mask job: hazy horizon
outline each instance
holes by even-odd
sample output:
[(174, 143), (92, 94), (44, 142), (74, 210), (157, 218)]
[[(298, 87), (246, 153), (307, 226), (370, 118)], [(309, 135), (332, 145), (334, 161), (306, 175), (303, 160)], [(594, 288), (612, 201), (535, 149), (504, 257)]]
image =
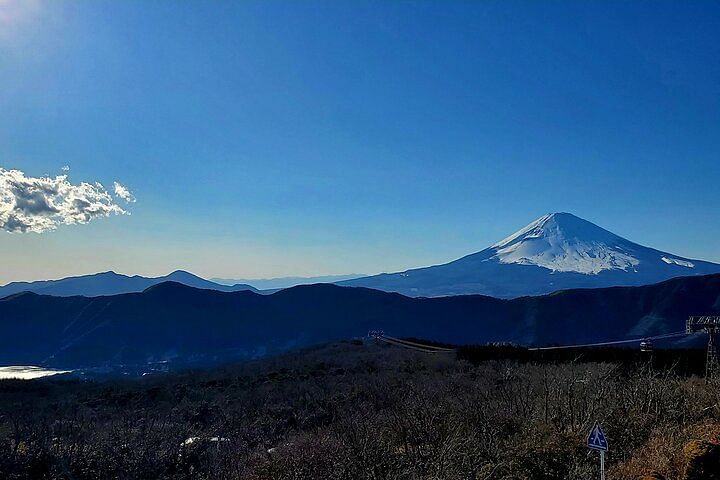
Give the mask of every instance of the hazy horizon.
[[(8, 282), (0, 283), (0, 286), (14, 282), (27, 282), (49, 280), (57, 280), (69, 277), (78, 277), (110, 272), (131, 277), (137, 275), (154, 278), (167, 276), (175, 272), (184, 271), (195, 274), (203, 278), (223, 285), (250, 284), (259, 289), (270, 289), (283, 288), (304, 283), (307, 279), (320, 283), (328, 283), (383, 273), (388, 273), (390, 270), (385, 270), (363, 274), (359, 273), (341, 274), (334, 273), (321, 275), (283, 275), (251, 278), (238, 276), (224, 278), (200, 275), (185, 268), (177, 267), (169, 271), (156, 274), (149, 274), (145, 275), (134, 272), (123, 272), (114, 270), (98, 271), (93, 271), (50, 278), (42, 278), (14, 280)], [(436, 264), (443, 264), (477, 252), (472, 251)], [(708, 260), (685, 255), (678, 255), (693, 260)], [(419, 264), (407, 268), (427, 267), (432, 264)], [(528, 227), (526, 226), (516, 231), (510, 232), (514, 235)], [(481, 251), (492, 246), (487, 245), (477, 250)], [(648, 245), (642, 245), (647, 247), (654, 248)], [(677, 252), (667, 252), (675, 254)]]

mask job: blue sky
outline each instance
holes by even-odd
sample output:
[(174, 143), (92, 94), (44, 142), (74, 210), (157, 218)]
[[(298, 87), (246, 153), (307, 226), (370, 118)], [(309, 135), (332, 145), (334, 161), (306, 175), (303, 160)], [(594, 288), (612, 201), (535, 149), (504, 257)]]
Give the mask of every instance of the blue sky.
[(29, 176), (60, 175), (67, 164), (71, 183), (120, 181), (138, 197), (125, 214), (38, 234), (0, 232), (0, 283), (109, 270), (155, 276), (181, 267), (207, 277), (256, 277), (390, 271), (447, 261), (488, 246), (547, 212), (567, 210), (639, 243), (688, 257), (720, 261), (720, 2), (348, 2), (62, 1), (0, 0), (0, 167), (20, 170)]

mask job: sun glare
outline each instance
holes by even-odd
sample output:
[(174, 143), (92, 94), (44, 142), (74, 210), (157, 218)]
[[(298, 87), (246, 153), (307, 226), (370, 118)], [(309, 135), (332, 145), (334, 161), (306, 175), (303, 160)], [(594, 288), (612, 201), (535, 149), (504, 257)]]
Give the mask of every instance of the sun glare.
[(0, 33), (6, 33), (16, 27), (20, 26), (36, 16), (40, 9), (40, 0), (0, 0)]

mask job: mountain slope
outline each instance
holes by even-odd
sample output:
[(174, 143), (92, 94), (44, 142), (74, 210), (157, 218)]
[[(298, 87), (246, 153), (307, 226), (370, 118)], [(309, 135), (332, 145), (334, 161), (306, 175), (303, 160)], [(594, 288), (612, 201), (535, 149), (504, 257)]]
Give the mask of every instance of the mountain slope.
[(330, 285), (299, 286), (267, 296), (247, 291), (230, 293), (196, 289), (172, 282), (156, 285), (143, 292), (104, 297), (57, 297), (23, 293), (0, 300), (0, 321), (3, 334), (3, 347), (0, 351), (0, 364), (42, 364), (59, 367), (141, 363), (166, 359), (250, 357), (289, 348), (364, 335), (369, 329), (380, 328), (395, 336), (413, 336), (460, 344), (509, 341), (530, 344), (579, 343), (651, 335), (683, 330), (686, 318), (691, 315), (720, 313), (720, 275), (679, 278), (648, 286), (563, 291), (544, 296), (505, 300), (478, 295), (432, 298), (415, 298), (363, 288), (347, 288)]
[(198, 277), (188, 272), (178, 270), (162, 277), (151, 278), (139, 276), (128, 276), (111, 272), (106, 272), (90, 275), (72, 277), (56, 280), (29, 282), (16, 282), (10, 283), (0, 288), (0, 298), (21, 292), (27, 291), (45, 295), (62, 296), (86, 296), (90, 297), (108, 295), (115, 295), (124, 293), (141, 292), (151, 286), (168, 281), (172, 281), (198, 288), (226, 291), (256, 290), (248, 285), (238, 284), (230, 286), (218, 284)]
[(689, 259), (636, 244), (569, 213), (554, 213), (541, 217), (507, 238), (481, 251), (446, 264), (372, 276), (337, 283), (341, 285), (367, 287), (414, 296), (434, 296), (468, 294), (482, 294), (505, 299), (528, 295), (540, 295), (563, 289), (646, 285), (677, 277), (720, 273), (720, 264)]

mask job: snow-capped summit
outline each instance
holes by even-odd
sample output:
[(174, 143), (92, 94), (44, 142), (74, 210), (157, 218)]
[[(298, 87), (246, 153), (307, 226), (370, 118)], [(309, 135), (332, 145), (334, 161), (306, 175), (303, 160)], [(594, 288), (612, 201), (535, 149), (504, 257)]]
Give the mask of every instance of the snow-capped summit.
[(492, 246), (497, 252), (490, 258), (506, 264), (536, 265), (554, 271), (596, 274), (604, 270), (616, 270), (633, 271), (640, 262), (635, 255), (637, 245), (591, 223), (568, 213), (552, 213), (541, 217), (511, 236)]
[(542, 216), (515, 233), (486, 249), (446, 264), (389, 274), (384, 274), (342, 282), (343, 285), (362, 286), (417, 296), (429, 296), (463, 294), (483, 294), (506, 298), (542, 294), (569, 288), (591, 288), (626, 285), (641, 285), (654, 283), (678, 276), (699, 275), (720, 272), (720, 265), (686, 258), (639, 245), (570, 213), (551, 213)]

